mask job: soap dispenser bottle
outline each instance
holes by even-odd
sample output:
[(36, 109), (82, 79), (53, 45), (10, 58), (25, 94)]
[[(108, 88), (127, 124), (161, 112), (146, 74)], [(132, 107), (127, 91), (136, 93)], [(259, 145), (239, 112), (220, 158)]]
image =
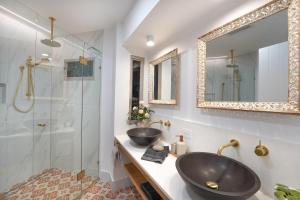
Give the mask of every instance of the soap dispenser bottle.
[(185, 154), (187, 150), (187, 146), (183, 139), (183, 135), (179, 135), (179, 141), (177, 142), (176, 149), (177, 147), (176, 151), (178, 157), (179, 156)]

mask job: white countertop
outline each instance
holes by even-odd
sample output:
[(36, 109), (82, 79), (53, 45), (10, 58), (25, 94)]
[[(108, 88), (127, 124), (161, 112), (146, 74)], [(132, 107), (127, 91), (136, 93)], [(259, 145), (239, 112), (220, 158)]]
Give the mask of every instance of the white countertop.
[[(141, 147), (136, 145), (131, 141), (127, 135), (123, 134), (124, 135), (120, 135), (114, 136), (118, 141), (127, 151), (132, 157), (139, 165), (151, 178), (170, 199), (175, 200), (201, 200), (201, 198), (196, 194), (188, 188), (178, 173), (175, 164), (176, 160), (176, 156), (169, 155), (162, 164), (141, 160), (142, 155), (145, 153), (146, 147)], [(248, 200), (271, 200), (271, 198), (265, 195), (259, 191), (251, 198)]]

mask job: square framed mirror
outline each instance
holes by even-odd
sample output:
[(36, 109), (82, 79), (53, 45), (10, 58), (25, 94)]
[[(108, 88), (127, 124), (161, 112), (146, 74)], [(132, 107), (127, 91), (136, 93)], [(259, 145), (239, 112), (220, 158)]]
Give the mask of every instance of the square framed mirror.
[(152, 104), (176, 105), (178, 101), (178, 97), (179, 73), (179, 60), (178, 51), (179, 50), (175, 49), (168, 53), (157, 59), (150, 62), (149, 69), (149, 103)]
[(299, 4), (299, 0), (274, 0), (263, 6), (206, 34), (198, 39), (198, 67), (197, 106), (201, 108), (209, 108), (252, 111), (257, 111), (299, 114)]

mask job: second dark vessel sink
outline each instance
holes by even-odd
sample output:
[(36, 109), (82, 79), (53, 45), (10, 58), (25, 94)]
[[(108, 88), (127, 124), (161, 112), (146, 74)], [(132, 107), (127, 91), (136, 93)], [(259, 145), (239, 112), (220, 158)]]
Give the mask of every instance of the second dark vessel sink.
[(127, 131), (127, 135), (129, 136), (131, 140), (137, 144), (142, 146), (146, 146), (151, 144), (157, 140), (161, 135), (162, 134), (161, 130), (153, 128), (134, 128)]
[(183, 155), (178, 158), (176, 162), (176, 167), (180, 175), (189, 187), (195, 191), (202, 197), (208, 200), (243, 200), (247, 199), (256, 193), (260, 188), (261, 184), (258, 176), (249, 168), (243, 164), (233, 159), (223, 156), (218, 156), (217, 154), (202, 152), (196, 152)]

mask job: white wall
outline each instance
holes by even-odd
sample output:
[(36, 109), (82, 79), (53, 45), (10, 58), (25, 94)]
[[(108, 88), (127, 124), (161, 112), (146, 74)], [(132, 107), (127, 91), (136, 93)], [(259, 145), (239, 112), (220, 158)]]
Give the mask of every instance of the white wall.
[(114, 161), (113, 158), (114, 125), (114, 92), (115, 80), (114, 76), (115, 70), (115, 59), (116, 37), (116, 28), (104, 29), (103, 44), (103, 60), (101, 82), (101, 100), (100, 111), (101, 109), (100, 125), (101, 129), (100, 130), (100, 178), (105, 179), (111, 179), (111, 175), (113, 172)]
[(115, 81), (116, 79), (115, 86), (115, 119), (114, 123), (115, 130), (115, 134), (120, 134), (125, 130), (127, 126), (126, 122), (128, 117), (129, 101), (129, 95), (130, 73), (130, 52), (129, 52), (122, 46), (123, 40), (123, 36), (122, 27), (118, 25), (117, 32), (116, 55), (116, 62)]
[[(117, 29), (116, 46), (116, 57), (115, 80), (115, 92), (114, 105), (115, 103), (114, 112), (114, 135), (123, 134), (128, 128), (127, 121), (128, 117), (129, 103), (129, 96), (130, 90), (129, 92), (130, 76), (130, 53), (122, 46), (124, 39), (124, 34), (122, 26), (118, 25)], [(119, 188), (123, 187), (124, 179), (126, 179), (126, 175), (122, 166), (122, 163), (115, 160), (114, 167), (110, 170), (112, 171), (111, 175), (114, 182), (113, 189), (117, 190)], [(140, 56), (139, 54), (135, 56)], [(126, 180), (125, 182), (126, 185)]]

